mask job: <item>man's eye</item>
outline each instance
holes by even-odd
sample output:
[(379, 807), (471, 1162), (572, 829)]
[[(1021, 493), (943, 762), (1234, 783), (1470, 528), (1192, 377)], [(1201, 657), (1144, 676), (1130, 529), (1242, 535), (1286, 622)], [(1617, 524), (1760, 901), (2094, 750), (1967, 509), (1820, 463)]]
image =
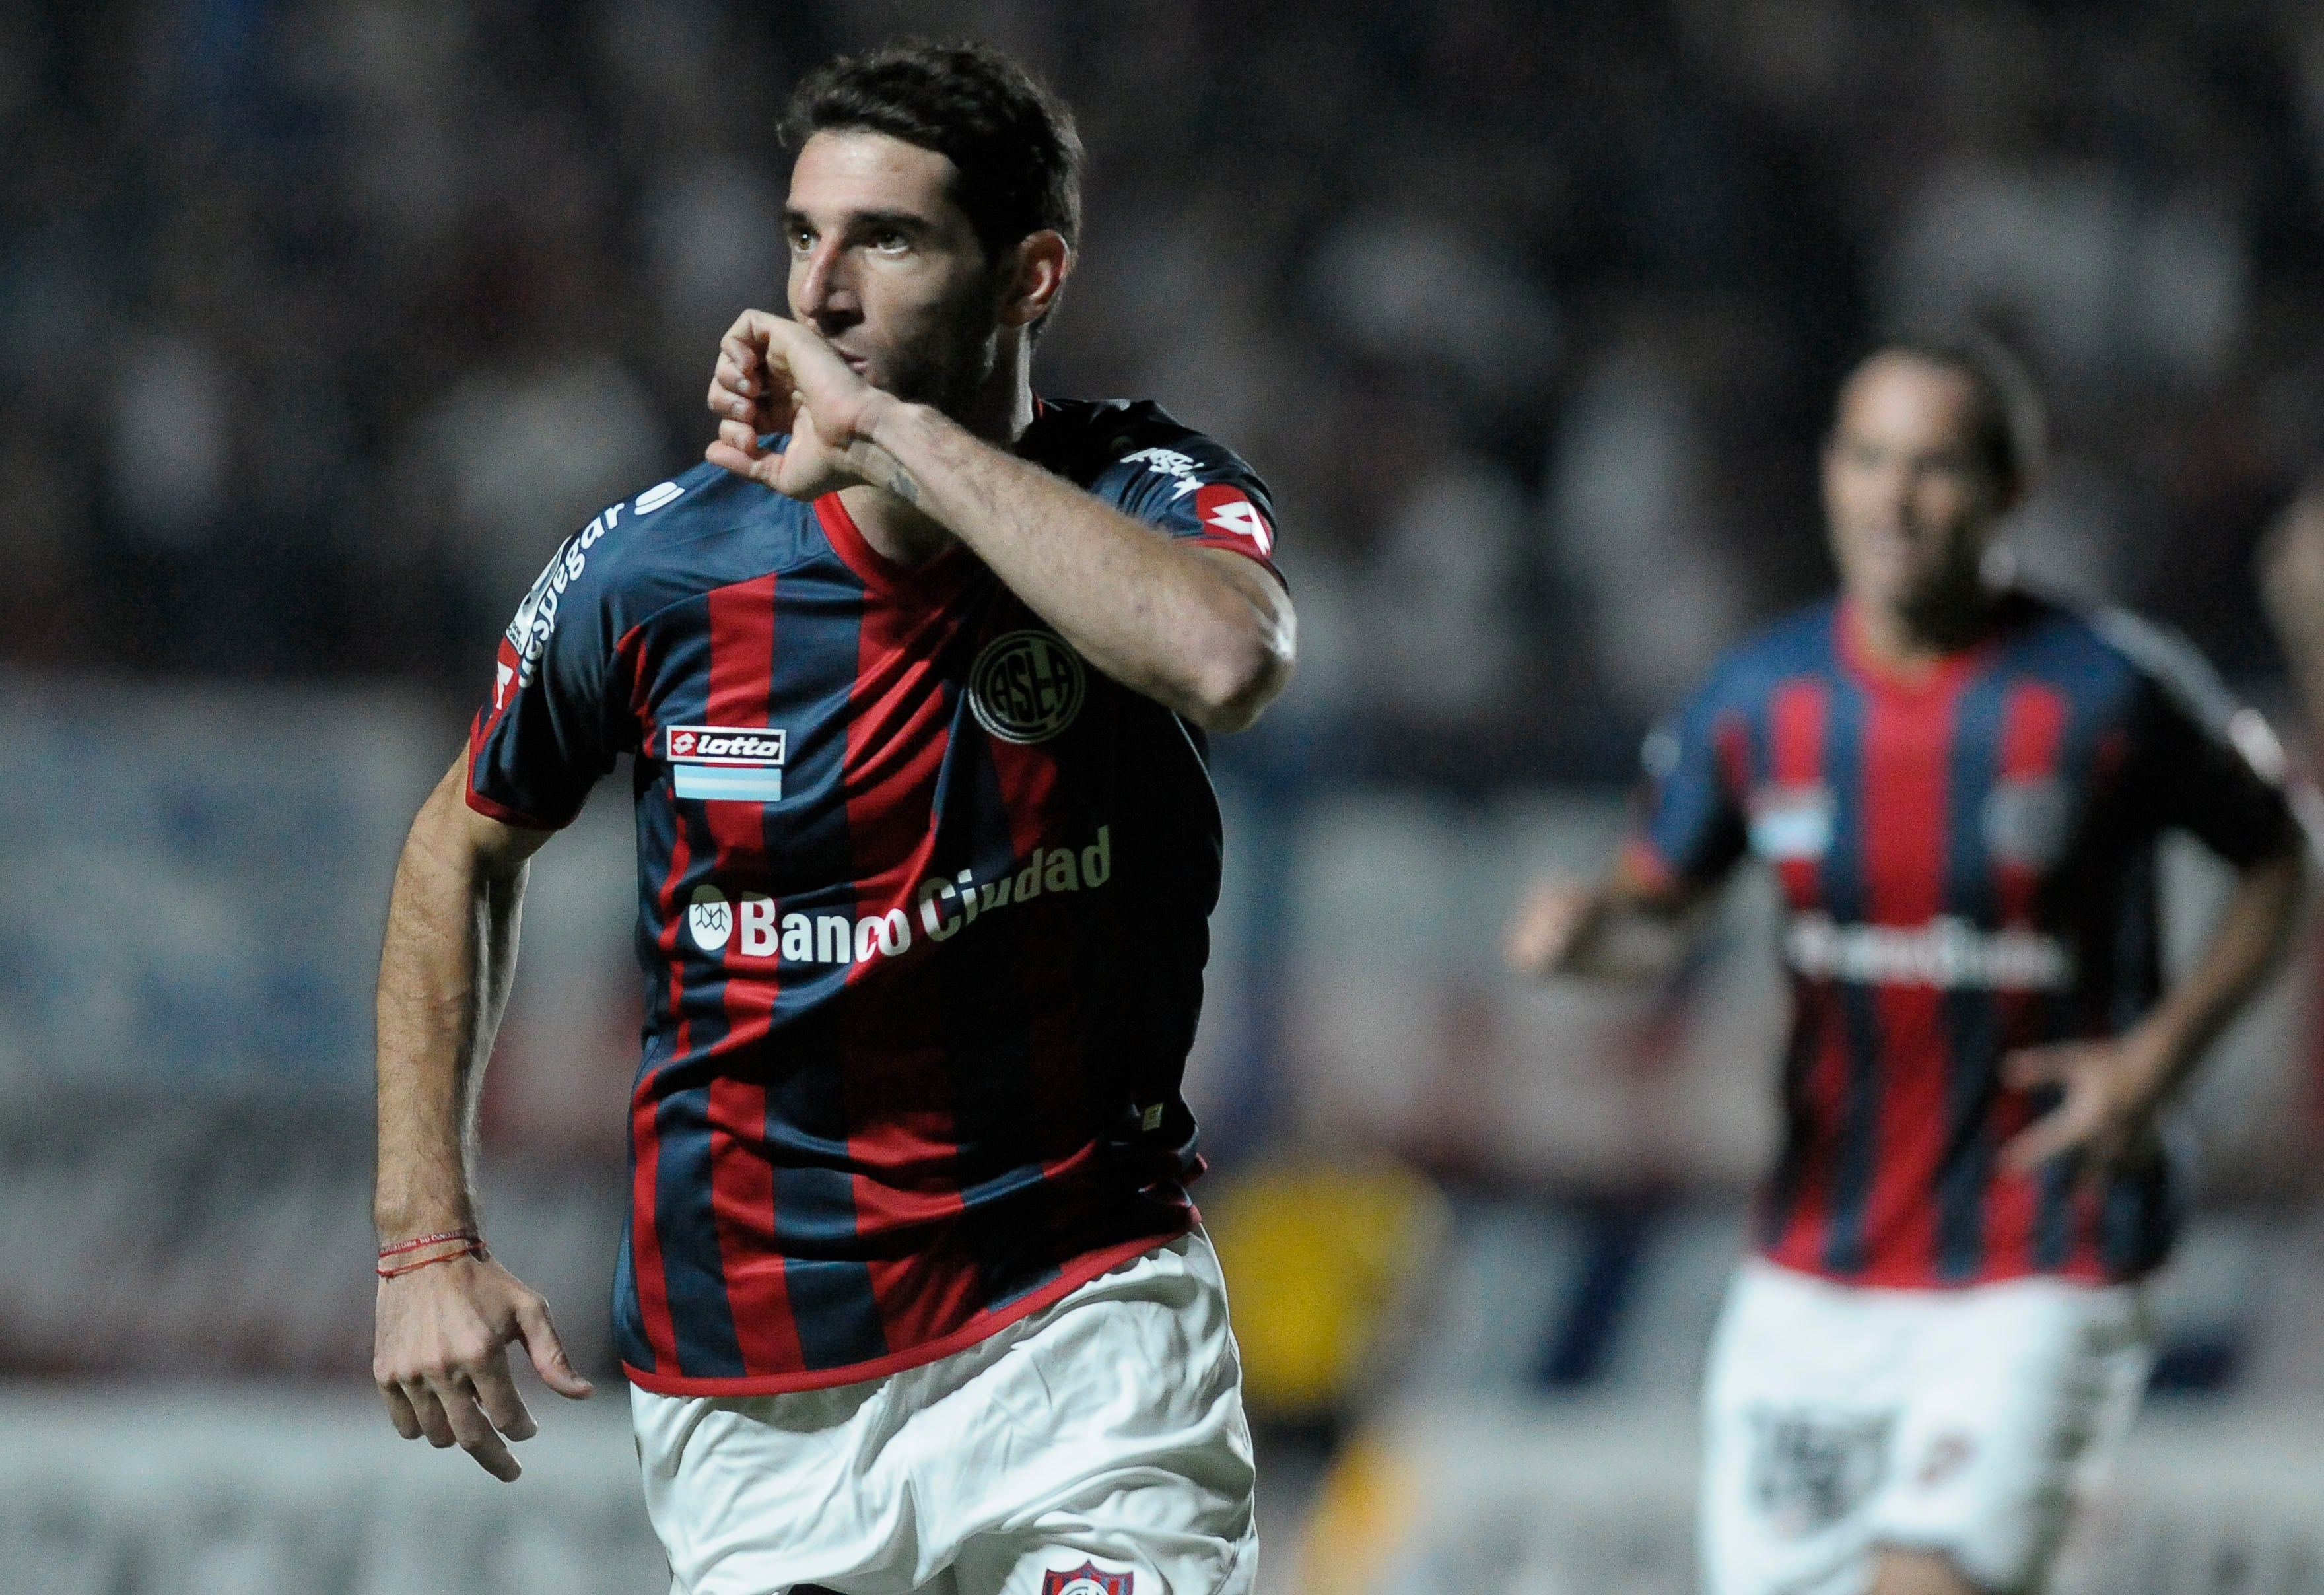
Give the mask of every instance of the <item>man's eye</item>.
[(872, 241), (874, 247), (883, 251), (896, 251), (907, 247), (908, 242), (901, 233), (891, 230), (882, 230), (873, 235)]
[(802, 229), (792, 229), (788, 235), (788, 242), (794, 252), (803, 254), (811, 250), (814, 241), (814, 235), (809, 230)]

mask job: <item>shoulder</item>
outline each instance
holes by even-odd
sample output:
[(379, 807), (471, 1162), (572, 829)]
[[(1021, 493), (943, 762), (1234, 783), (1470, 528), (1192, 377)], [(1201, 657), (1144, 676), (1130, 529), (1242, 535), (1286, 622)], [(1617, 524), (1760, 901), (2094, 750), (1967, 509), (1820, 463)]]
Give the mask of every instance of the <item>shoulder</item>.
[(1829, 673), (1835, 666), (1834, 632), (1837, 601), (1828, 599), (1791, 612), (1765, 626), (1726, 652), (1713, 667), (1698, 698), (1728, 708), (1740, 707), (1764, 697), (1781, 682), (1803, 676)]
[(1231, 480), (1264, 501), (1267, 490), (1249, 464), (1225, 445), (1177, 420), (1152, 401), (1047, 401), (1020, 445), (1027, 456), (1094, 492), (1122, 498), (1148, 484), (1199, 484)]
[(816, 552), (811, 509), (706, 462), (607, 506), (559, 546), (527, 601), (530, 604), (548, 592), (569, 592), (599, 604), (626, 625), (687, 595), (741, 582), (798, 564)]
[(2022, 646), (2053, 668), (2080, 675), (2096, 684), (2111, 684), (2158, 697), (2204, 725), (2222, 728), (2236, 714), (2239, 704), (2209, 660), (2182, 633), (2125, 608), (2078, 604), (2055, 598), (2028, 595), (2024, 599), (2034, 616)]

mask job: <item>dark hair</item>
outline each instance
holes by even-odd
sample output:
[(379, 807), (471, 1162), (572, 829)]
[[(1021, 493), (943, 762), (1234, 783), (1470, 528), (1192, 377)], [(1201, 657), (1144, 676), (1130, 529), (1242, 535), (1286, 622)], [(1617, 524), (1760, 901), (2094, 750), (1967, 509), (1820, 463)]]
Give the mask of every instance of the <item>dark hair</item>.
[(1080, 182), (1084, 152), (1069, 108), (1020, 66), (989, 45), (902, 40), (861, 54), (835, 59), (812, 71), (794, 90), (779, 128), (784, 146), (796, 152), (817, 131), (856, 129), (878, 132), (945, 155), (958, 173), (954, 194), (988, 254), (996, 255), (1038, 230), (1052, 229), (1076, 244), (1081, 217)]
[(1904, 356), (1962, 376), (1970, 385), (1975, 409), (1975, 446), (1979, 459), (2006, 495), (2027, 490), (2041, 474), (2046, 452), (2046, 415), (2040, 393), (2025, 368), (2006, 346), (1981, 333), (1946, 337), (1905, 331), (1882, 337), (1851, 365), (1842, 389), (1874, 361), (1886, 356)]

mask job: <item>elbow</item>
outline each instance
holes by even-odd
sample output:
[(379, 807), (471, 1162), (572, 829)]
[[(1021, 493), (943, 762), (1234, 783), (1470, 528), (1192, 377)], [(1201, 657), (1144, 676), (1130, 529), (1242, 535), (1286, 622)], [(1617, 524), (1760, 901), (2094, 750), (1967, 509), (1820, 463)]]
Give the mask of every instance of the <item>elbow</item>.
[(1288, 628), (1252, 626), (1203, 650), (1195, 661), (1183, 713), (1206, 732), (1223, 734), (1247, 730), (1287, 685), (1296, 665)]

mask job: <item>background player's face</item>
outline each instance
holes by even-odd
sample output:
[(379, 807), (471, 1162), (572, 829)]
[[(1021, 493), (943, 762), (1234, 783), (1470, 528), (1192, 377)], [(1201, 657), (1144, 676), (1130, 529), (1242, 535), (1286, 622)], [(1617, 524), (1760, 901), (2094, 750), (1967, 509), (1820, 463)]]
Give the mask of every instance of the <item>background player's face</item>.
[(789, 254), (788, 292), (792, 317), (813, 326), (874, 386), (954, 414), (993, 377), (1000, 338), (998, 272), (951, 193), (955, 169), (945, 156), (877, 132), (823, 131), (807, 139), (795, 163), (785, 218)]
[(1976, 396), (1969, 377), (1902, 353), (1877, 356), (1857, 371), (1841, 392), (1836, 424), (1823, 457), (1822, 484), (1834, 554), (1845, 591), (1857, 602), (1907, 616), (1975, 587), (1994, 516), (2000, 507), (1998, 485), (1978, 454)]

